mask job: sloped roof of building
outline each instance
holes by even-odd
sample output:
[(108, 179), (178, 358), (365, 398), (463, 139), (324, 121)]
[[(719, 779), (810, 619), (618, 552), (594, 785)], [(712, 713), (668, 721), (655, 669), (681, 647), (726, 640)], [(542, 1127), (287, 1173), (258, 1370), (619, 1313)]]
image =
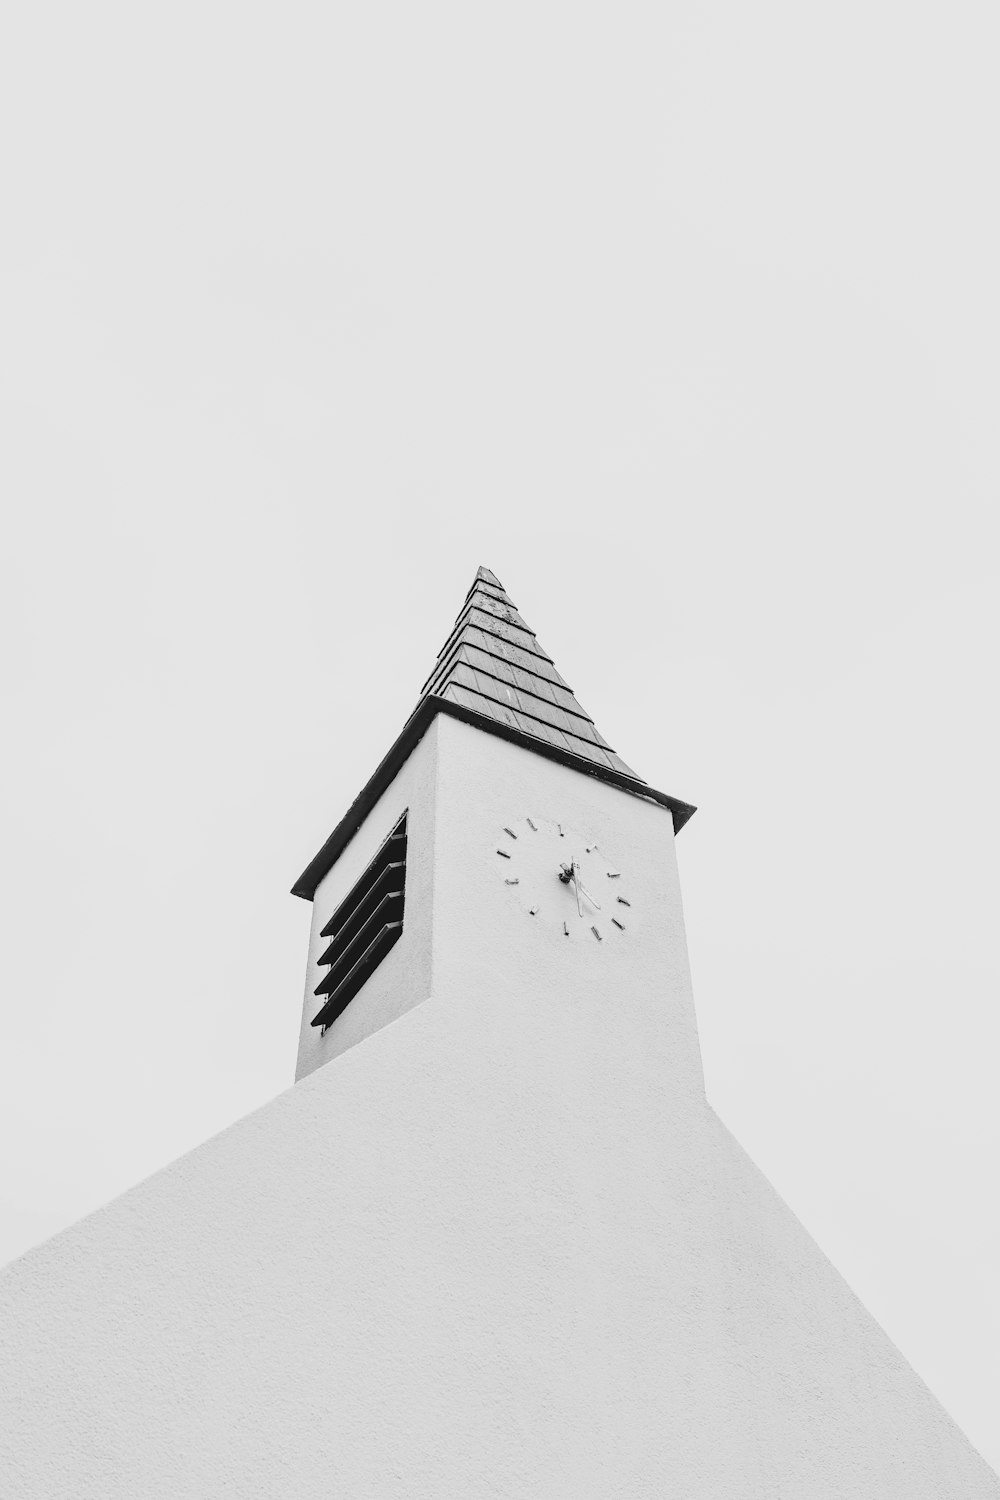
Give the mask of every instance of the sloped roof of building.
[(670, 808), (676, 833), (696, 809), (647, 785), (604, 739), (492, 571), (480, 566), (455, 623), (424, 686), (418, 704), (386, 757), (340, 823), (293, 886), (292, 893), (311, 900), (319, 883), (396, 774), (437, 713), (444, 713)]
[(432, 695), (455, 702), (482, 716), (605, 768), (613, 769), (635, 780), (641, 780), (600, 734), (566, 682), (493, 573), (481, 566), (455, 623), (422, 690), (422, 697)]

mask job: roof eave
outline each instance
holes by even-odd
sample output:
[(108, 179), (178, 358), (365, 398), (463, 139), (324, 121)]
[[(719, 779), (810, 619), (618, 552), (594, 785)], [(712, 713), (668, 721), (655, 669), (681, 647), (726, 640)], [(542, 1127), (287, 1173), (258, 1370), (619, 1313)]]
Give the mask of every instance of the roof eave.
[(292, 887), (292, 894), (311, 901), (319, 884), (397, 774), (438, 713), (443, 713), (588, 775), (668, 808), (672, 814), (675, 835), (697, 809), (693, 806), (661, 792), (610, 767), (595, 764), (547, 742), (480, 714), (454, 701), (430, 694), (422, 699), (385, 757), (332, 833)]

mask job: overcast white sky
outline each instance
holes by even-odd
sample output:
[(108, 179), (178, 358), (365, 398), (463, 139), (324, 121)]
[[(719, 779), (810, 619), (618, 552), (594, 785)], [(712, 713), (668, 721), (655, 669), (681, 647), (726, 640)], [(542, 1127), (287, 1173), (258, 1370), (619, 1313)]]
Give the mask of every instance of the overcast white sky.
[(0, 1093), (0, 1255), (16, 1255), (291, 1084), (309, 911), (286, 892), (401, 727), (480, 562), (495, 570), (606, 736), (649, 781), (701, 808), (678, 842), (710, 1099), (984, 1455), (1000, 1466), (1000, 1045), (997, 511), (1000, 482), (1000, 16), (992, 3), (441, 4), (108, 4), (15, 6), (0, 59), (3, 154), (0, 320), (4, 532), (3, 1012)]

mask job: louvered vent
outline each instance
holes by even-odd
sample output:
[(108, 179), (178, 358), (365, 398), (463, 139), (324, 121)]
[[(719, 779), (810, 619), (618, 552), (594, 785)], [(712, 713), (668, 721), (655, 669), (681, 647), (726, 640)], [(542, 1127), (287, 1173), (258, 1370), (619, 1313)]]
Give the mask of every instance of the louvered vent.
[(403, 921), (407, 838), (405, 813), (361, 877), (322, 930), (321, 936), (331, 939), (317, 962), (329, 970), (313, 993), (327, 998), (311, 1024), (326, 1029), (342, 1012), (378, 967), (402, 933)]

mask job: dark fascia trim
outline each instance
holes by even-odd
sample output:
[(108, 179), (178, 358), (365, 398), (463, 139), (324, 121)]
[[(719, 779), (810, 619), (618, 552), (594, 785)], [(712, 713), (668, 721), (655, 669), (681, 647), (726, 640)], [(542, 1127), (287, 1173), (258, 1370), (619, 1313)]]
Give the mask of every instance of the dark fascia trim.
[(335, 829), (292, 887), (292, 894), (311, 901), (319, 884), (356, 832), (424, 735), (437, 713), (443, 713), (565, 765), (579, 772), (610, 783), (630, 793), (668, 808), (672, 815), (676, 835), (696, 810), (694, 806), (656, 790), (610, 767), (601, 766), (471, 710), (451, 700), (428, 694), (419, 704), (388, 753)]

